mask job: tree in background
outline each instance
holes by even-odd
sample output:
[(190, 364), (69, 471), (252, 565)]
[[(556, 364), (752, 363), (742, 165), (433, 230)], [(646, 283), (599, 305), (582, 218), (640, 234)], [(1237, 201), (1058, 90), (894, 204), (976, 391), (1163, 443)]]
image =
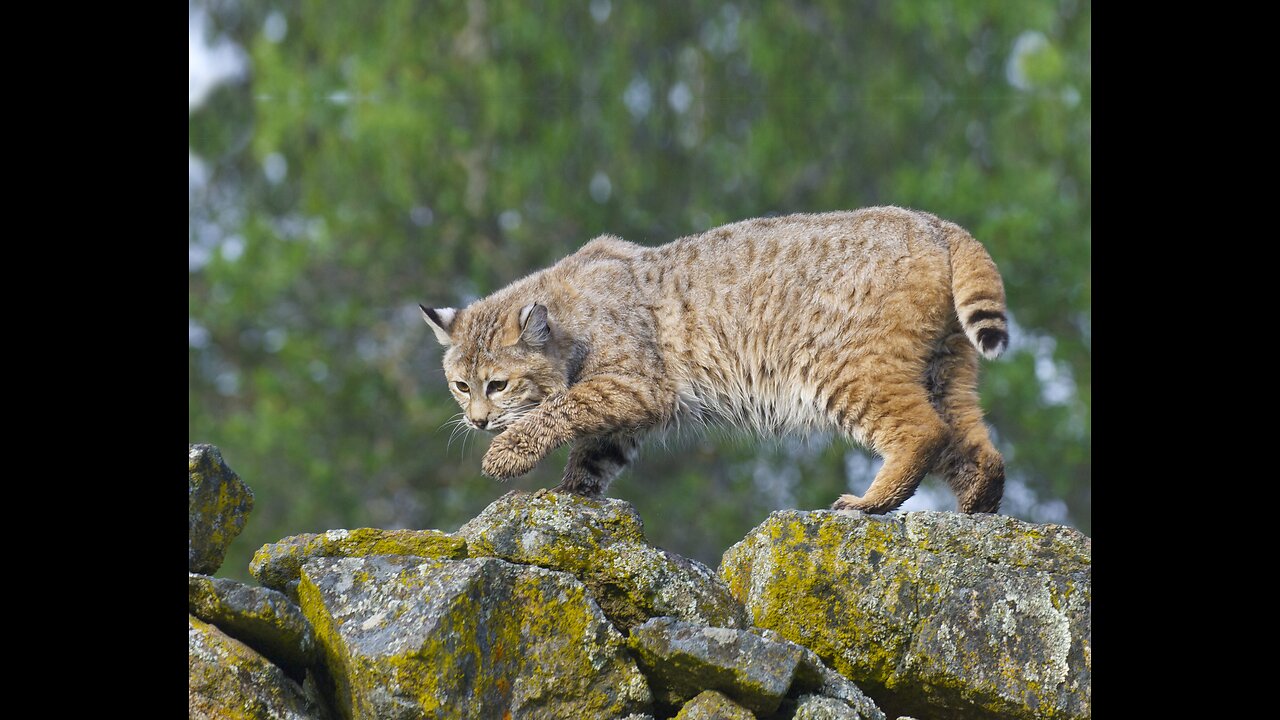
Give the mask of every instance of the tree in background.
[[(192, 6), (194, 77), (211, 52), (239, 72), (190, 104), (189, 440), (214, 443), (259, 495), (255, 515), (230, 552), (225, 572), (242, 577), (253, 549), (288, 534), (358, 526), (455, 528), (509, 488), (553, 487), (564, 464), (564, 449), (508, 488), (478, 474), (488, 435), (451, 440), (445, 423), (457, 409), (445, 387), (438, 344), (418, 315), (417, 302), (464, 305), (608, 232), (651, 246), (745, 217), (893, 204), (927, 210), (964, 226), (989, 249), (1003, 273), (1014, 327), (1011, 350), (1002, 361), (983, 364), (983, 405), (1010, 472), (1004, 513), (1090, 529), (1090, 24), (1088, 3), (916, 2), (666, 3), (385, 0), (379, 3), (208, 3)], [(609, 492), (636, 504), (655, 543), (711, 564), (774, 508), (823, 508), (838, 493), (864, 491), (877, 467), (870, 454), (831, 438), (763, 442), (726, 432), (647, 450)], [(931, 478), (908, 507), (955, 508), (950, 493)]]

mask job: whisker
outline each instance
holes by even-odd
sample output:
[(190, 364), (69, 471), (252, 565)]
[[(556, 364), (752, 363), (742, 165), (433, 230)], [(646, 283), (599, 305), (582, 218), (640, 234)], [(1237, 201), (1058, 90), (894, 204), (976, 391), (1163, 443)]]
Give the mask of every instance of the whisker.
[(439, 426), (435, 432), (439, 432), (444, 429), (447, 425), (458, 422), (462, 418), (463, 414), (462, 412), (458, 412), (445, 421)]

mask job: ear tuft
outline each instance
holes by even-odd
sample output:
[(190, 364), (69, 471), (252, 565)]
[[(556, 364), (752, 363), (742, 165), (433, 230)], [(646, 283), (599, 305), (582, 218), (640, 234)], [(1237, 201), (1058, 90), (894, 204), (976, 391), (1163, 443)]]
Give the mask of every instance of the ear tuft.
[(437, 309), (429, 308), (419, 304), (424, 320), (431, 326), (440, 344), (446, 347), (452, 345), (452, 341), (449, 330), (458, 312), (452, 308), (441, 308)]

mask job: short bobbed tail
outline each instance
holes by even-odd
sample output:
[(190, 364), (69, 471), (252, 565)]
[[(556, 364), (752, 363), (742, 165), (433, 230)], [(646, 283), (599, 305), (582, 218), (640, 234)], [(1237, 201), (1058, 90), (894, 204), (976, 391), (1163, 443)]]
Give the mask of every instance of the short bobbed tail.
[(951, 262), (953, 302), (960, 323), (967, 337), (985, 358), (994, 359), (1000, 356), (1008, 346), (1009, 339), (1003, 283), (995, 263), (982, 245), (959, 226), (948, 223), (947, 231)]

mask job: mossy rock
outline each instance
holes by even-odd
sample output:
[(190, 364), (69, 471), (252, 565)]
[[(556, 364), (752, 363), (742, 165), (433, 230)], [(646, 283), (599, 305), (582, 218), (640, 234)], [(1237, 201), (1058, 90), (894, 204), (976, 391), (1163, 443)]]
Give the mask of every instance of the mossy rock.
[(886, 517), (826, 512), (777, 511), (724, 555), (719, 573), (735, 596), (744, 603), (754, 623), (815, 651), (825, 663), (859, 684), (887, 713), (968, 719), (1090, 718), (1091, 711), (1091, 542), (1083, 533), (1061, 526), (1031, 524), (1003, 516), (948, 513), (908, 513)]
[(792, 643), (774, 642), (749, 631), (699, 626), (672, 618), (655, 618), (631, 630), (629, 644), (662, 701), (669, 704), (678, 704), (691, 699), (707, 688), (723, 692), (754, 713), (767, 715), (775, 711), (792, 686), (803, 659), (801, 649)]
[(189, 616), (189, 717), (194, 720), (328, 720), (329, 716), (322, 706), (307, 695), (302, 687), (289, 678), (284, 671), (248, 646), (193, 616)]
[(190, 444), (189, 449), (189, 572), (212, 575), (221, 567), (227, 547), (241, 532), (254, 505), (254, 495), (251, 489), (226, 465), (218, 448), (207, 444)]
[[(791, 720), (869, 720), (870, 716), (835, 698), (814, 694), (807, 694), (799, 697), (795, 704), (795, 709), (786, 716)], [(878, 714), (878, 718), (884, 718), (883, 714)]]
[(743, 707), (724, 694), (713, 690), (707, 690), (699, 694), (683, 706), (673, 720), (756, 720), (756, 715), (749, 710)]
[(613, 718), (650, 710), (652, 698), (647, 682), (627, 652), (624, 641), (576, 579), (566, 574), (489, 558), (452, 561), (399, 556), (312, 559), (303, 565), (299, 593), (302, 609), (314, 627), (334, 683), (335, 704), (345, 718), (415, 719), (424, 718)]
[(312, 630), (299, 607), (280, 592), (266, 588), (252, 586), (229, 579), (189, 574), (189, 612), (247, 644), (287, 670), (298, 672), (315, 663), (318, 658), (317, 648)]
[(363, 557), (383, 555), (402, 555), (426, 558), (459, 559), (467, 557), (467, 545), (463, 538), (436, 530), (387, 530), (372, 528), (360, 528), (351, 530), (338, 529), (316, 534), (298, 534), (261, 547), (255, 554), (250, 563), (250, 572), (262, 585), (283, 592), (292, 599), (297, 600), (297, 587), (302, 565), (309, 560), (322, 557)]
[(633, 506), (624, 501), (606, 498), (595, 499), (543, 490), (533, 493), (512, 492), (489, 505), (482, 513), (459, 529), (457, 535), (466, 539), (469, 557), (492, 557), (569, 573), (587, 585), (593, 597), (614, 624), (624, 633), (651, 618), (669, 616), (702, 625), (736, 628), (747, 627), (743, 609), (709, 567), (648, 544), (642, 523)]

